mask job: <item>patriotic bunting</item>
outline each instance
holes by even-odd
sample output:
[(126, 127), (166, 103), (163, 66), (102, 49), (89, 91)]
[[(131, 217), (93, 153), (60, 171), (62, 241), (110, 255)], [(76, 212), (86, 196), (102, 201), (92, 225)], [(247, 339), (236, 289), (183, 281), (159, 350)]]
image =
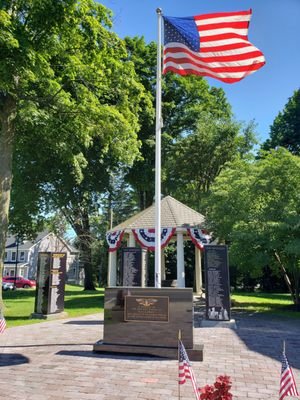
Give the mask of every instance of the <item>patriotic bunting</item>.
[(211, 239), (212, 239), (210, 235), (208, 235), (206, 231), (198, 228), (187, 228), (187, 231), (193, 243), (201, 250), (205, 249), (204, 248), (204, 245), (210, 243)]
[(112, 232), (108, 232), (106, 235), (106, 239), (109, 246), (109, 252), (113, 252), (117, 250), (120, 246), (124, 233), (125, 232), (120, 230), (118, 231)]
[[(155, 229), (133, 229), (132, 231), (136, 240), (142, 247), (148, 249), (146, 250), (154, 251), (155, 249)], [(166, 247), (172, 236), (174, 235), (176, 228), (162, 228), (161, 233), (161, 248), (162, 248)]]
[[(132, 231), (134, 235), (136, 241), (144, 248), (151, 251), (155, 251), (155, 229), (151, 228), (151, 229), (142, 228), (140, 229), (133, 229)], [(204, 250), (204, 245), (210, 243), (211, 237), (206, 231), (198, 228), (187, 228), (187, 231), (193, 242), (200, 250)], [(117, 230), (119, 231), (109, 232), (106, 235), (106, 239), (109, 246), (109, 252), (113, 252), (117, 250), (120, 246), (124, 234), (124, 230)], [(166, 247), (176, 230), (176, 228), (162, 228), (161, 233), (161, 248)]]

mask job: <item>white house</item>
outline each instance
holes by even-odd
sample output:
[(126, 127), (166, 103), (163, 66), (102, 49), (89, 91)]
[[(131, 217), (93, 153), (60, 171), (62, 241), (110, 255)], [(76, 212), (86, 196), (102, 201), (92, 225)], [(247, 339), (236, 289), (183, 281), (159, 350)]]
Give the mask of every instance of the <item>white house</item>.
[(43, 232), (38, 235), (34, 241), (24, 240), (17, 245), (16, 240), (16, 236), (9, 236), (6, 243), (5, 252), (3, 276), (22, 276), (25, 278), (35, 279), (37, 271), (38, 253), (41, 252), (67, 252), (67, 281), (70, 283), (79, 283), (82, 279), (79, 268), (79, 252), (76, 248), (69, 244), (63, 239), (57, 236), (53, 233)]

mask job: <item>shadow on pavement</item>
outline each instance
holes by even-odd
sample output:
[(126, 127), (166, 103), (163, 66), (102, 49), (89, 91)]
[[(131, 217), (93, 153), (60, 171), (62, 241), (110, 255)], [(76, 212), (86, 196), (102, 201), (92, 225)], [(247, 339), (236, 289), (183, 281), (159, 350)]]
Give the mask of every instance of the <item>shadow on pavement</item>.
[(254, 351), (280, 361), (282, 352), (283, 340), (285, 340), (286, 346), (286, 354), (290, 365), (295, 368), (300, 369), (300, 320), (293, 320), (287, 317), (274, 316), (257, 313), (239, 314), (233, 313), (232, 317), (236, 319), (238, 329), (236, 331), (237, 336), (243, 341), (250, 350)]
[(99, 320), (98, 322), (98, 320), (94, 321), (82, 320), (83, 321), (73, 320), (75, 321), (71, 321), (65, 322), (65, 324), (82, 325), (103, 325), (103, 321)]
[(90, 357), (88, 358), (94, 357), (92, 358), (107, 359), (115, 359), (130, 360), (151, 361), (155, 361), (166, 360), (166, 358), (159, 357), (155, 356), (152, 357), (148, 354), (143, 356), (143, 355), (130, 354), (118, 353), (110, 354), (112, 353), (102, 353), (104, 354), (95, 353), (92, 351), (84, 351), (80, 350), (76, 351), (69, 351), (63, 350), (58, 352), (57, 351), (56, 355), (71, 356)]
[(20, 354), (13, 354), (7, 353), (5, 354), (1, 354), (0, 357), (0, 367), (16, 365), (25, 364), (30, 362), (29, 358), (26, 357)]

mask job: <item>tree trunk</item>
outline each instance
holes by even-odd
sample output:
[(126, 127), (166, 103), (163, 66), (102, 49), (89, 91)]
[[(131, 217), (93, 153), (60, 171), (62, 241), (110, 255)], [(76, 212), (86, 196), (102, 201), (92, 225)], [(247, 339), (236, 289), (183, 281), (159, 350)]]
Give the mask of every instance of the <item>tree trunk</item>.
[(1, 284), (3, 272), (3, 264), (8, 227), (9, 210), (12, 179), (12, 166), (13, 150), (14, 128), (14, 120), (16, 112), (16, 103), (12, 96), (8, 95), (0, 96), (0, 103), (2, 103), (0, 110), (0, 122), (1, 126), (0, 137), (0, 311), (2, 307), (2, 284)]
[(294, 291), (296, 300), (296, 304), (297, 310), (299, 310), (300, 312), (300, 298), (299, 289), (300, 277), (299, 275), (300, 271), (298, 266), (297, 263), (296, 263), (294, 267), (294, 271), (293, 275), (295, 284), (295, 289)]
[(151, 189), (150, 191), (144, 190), (142, 190), (138, 192), (139, 200), (139, 206), (141, 211), (147, 208), (153, 204), (154, 200), (154, 193)]
[(154, 197), (155, 193), (151, 190), (149, 190), (145, 192), (146, 198), (146, 203), (145, 208), (147, 208), (151, 206), (154, 202)]
[(139, 207), (141, 211), (145, 209), (146, 208), (145, 205), (145, 193), (144, 191), (140, 191), (138, 192), (139, 200)]
[(93, 279), (92, 263), (91, 250), (92, 239), (90, 231), (89, 217), (87, 212), (84, 210), (80, 210), (81, 219), (80, 223), (76, 223), (73, 227), (77, 235), (79, 243), (80, 258), (80, 262), (81, 266), (83, 266), (85, 274), (84, 286), (84, 290), (95, 290)]
[(299, 298), (298, 294), (294, 291), (291, 283), (289, 278), (285, 267), (282, 262), (278, 253), (276, 251), (275, 253), (275, 257), (279, 264), (284, 277), (285, 282), (287, 285), (288, 289), (290, 293), (294, 304), (297, 306), (299, 305)]

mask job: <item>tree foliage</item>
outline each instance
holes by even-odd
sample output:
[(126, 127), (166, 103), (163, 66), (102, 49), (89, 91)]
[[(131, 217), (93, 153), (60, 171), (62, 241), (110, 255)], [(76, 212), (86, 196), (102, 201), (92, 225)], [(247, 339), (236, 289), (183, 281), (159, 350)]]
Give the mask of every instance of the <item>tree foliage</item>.
[(294, 91), (294, 94), (289, 99), (283, 110), (279, 112), (272, 125), (270, 131), (270, 138), (266, 141), (264, 145), (264, 149), (268, 150), (277, 146), (281, 146), (287, 148), (291, 152), (296, 155), (300, 155), (300, 89)]
[(227, 168), (223, 170), (212, 186), (207, 207), (207, 216), (216, 235), (230, 244), (230, 253), (232, 263), (256, 275), (260, 274), (263, 267), (267, 265), (280, 270), (290, 290), (294, 303), (299, 305), (300, 249), (300, 158), (293, 155), (283, 148), (279, 148), (268, 153), (263, 153), (260, 159), (251, 161), (239, 159), (229, 164)]
[(246, 127), (245, 132), (241, 132), (241, 124), (238, 123), (228, 118), (219, 118), (209, 115), (202, 115), (198, 120), (198, 124), (194, 131), (176, 141), (169, 152), (167, 163), (167, 179), (166, 184), (169, 193), (190, 206), (200, 210), (201, 202), (211, 185), (224, 167), (227, 162), (233, 160), (239, 153), (242, 157), (250, 151), (255, 141), (252, 123)]
[[(115, 171), (123, 164), (131, 163), (138, 153), (139, 142), (136, 135), (139, 125), (139, 111), (151, 108), (143, 86), (137, 81), (132, 62), (126, 62), (126, 50), (122, 41), (111, 30), (111, 12), (102, 5), (91, 0), (66, 0), (26, 1), (6, 1), (2, 7), (1, 58), (1, 72), (4, 78), (1, 82), (2, 137), (15, 145), (14, 171), (15, 179), (12, 209), (14, 215), (13, 224), (34, 230), (40, 222), (36, 215), (55, 209), (62, 211), (80, 238), (86, 275), (86, 289), (93, 288), (90, 271), (90, 246), (91, 242), (89, 216), (97, 204), (97, 194), (107, 189), (110, 171)], [(11, 180), (11, 148), (10, 159), (6, 162), (0, 177), (2, 182), (7, 182), (7, 173), (10, 182), (5, 193), (8, 205)], [(7, 227), (7, 210), (2, 209), (1, 214), (6, 220)], [(11, 121), (15, 122), (9, 129), (5, 126)]]

